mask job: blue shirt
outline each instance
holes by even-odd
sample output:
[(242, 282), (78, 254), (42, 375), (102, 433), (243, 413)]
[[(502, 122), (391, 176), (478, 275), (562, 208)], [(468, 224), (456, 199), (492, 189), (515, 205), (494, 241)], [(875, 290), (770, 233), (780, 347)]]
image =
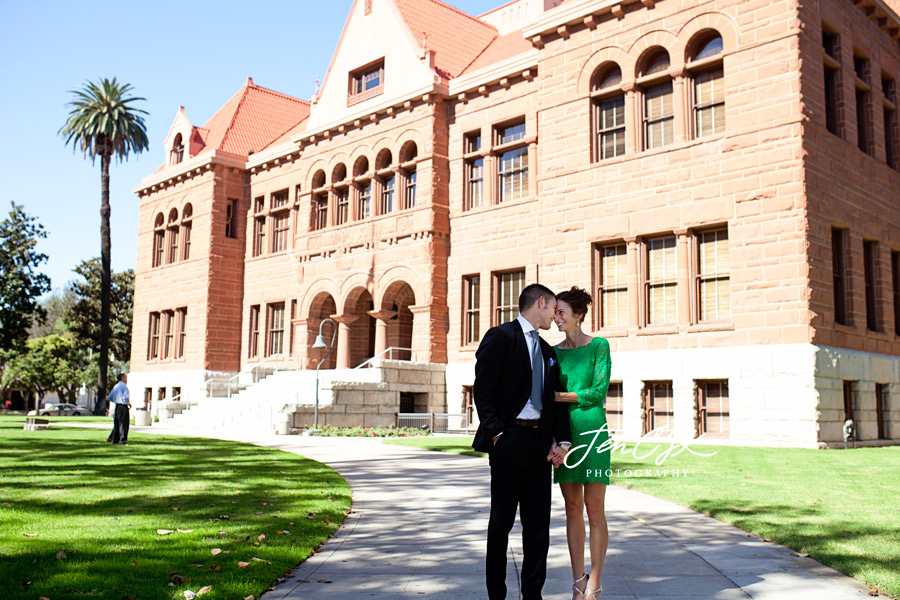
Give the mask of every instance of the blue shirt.
[(126, 384), (121, 381), (119, 381), (113, 388), (108, 395), (110, 402), (117, 404), (130, 405), (130, 394)]

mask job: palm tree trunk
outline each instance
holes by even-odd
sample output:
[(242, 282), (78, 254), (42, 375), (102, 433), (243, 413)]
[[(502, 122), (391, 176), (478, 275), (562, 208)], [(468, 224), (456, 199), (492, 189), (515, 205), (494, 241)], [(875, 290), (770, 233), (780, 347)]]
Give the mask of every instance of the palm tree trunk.
[(101, 299), (100, 346), (99, 365), (98, 397), (95, 403), (95, 413), (102, 414), (106, 410), (107, 386), (108, 354), (110, 331), (111, 261), (110, 215), (111, 211), (109, 199), (109, 171), (111, 156), (108, 151), (103, 151), (101, 155)]

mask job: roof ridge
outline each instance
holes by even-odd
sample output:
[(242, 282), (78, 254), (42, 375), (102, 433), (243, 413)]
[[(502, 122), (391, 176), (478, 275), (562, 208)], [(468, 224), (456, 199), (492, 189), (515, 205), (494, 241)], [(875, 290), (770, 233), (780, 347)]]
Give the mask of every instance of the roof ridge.
[(283, 98), (303, 104), (309, 105), (311, 103), (309, 101), (289, 95), (279, 91), (254, 84), (253, 88), (260, 91), (265, 92), (276, 95)]
[(249, 93), (251, 86), (255, 86), (252, 81), (252, 78), (248, 77), (248, 79), (245, 83), (242, 89), (243, 92), (239, 101), (232, 114), (227, 127), (218, 145), (220, 148), (224, 146), (233, 127), (242, 106)]
[(483, 26), (493, 30), (499, 34), (499, 30), (494, 26), (481, 20), (476, 17), (441, 0), (425, 0), (432, 3), (449, 9), (454, 12), (471, 20)]
[(497, 40), (502, 36), (498, 33), (488, 44), (484, 46), (478, 54), (460, 71), (460, 75), (465, 73), (471, 65), (475, 63)]

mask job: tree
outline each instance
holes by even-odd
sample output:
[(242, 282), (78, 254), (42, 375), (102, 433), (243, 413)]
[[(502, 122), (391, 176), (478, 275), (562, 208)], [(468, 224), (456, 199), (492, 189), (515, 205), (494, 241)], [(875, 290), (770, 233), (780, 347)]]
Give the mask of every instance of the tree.
[(35, 218), (25, 214), (24, 207), (11, 202), (11, 210), (8, 217), (0, 223), (0, 319), (0, 350), (15, 352), (23, 350), (31, 327), (36, 322), (44, 322), (47, 313), (38, 301), (39, 297), (50, 290), (50, 278), (35, 270), (48, 259), (45, 254), (36, 251), (38, 239), (45, 238), (47, 234)]
[(46, 319), (42, 324), (35, 320), (29, 331), (29, 339), (33, 339), (46, 336), (55, 333), (65, 336), (70, 332), (69, 318), (72, 308), (76, 301), (76, 297), (73, 291), (68, 288), (54, 290), (40, 301), (40, 307), (46, 312)]
[[(66, 291), (74, 298), (65, 318), (76, 343), (79, 347), (90, 348), (99, 353), (101, 349), (101, 308), (100, 303), (102, 279), (102, 270), (100, 258), (94, 258), (80, 263), (73, 271), (83, 278), (70, 282)], [(134, 282), (134, 271), (130, 269), (125, 271), (112, 273), (110, 294), (111, 308), (109, 348), (117, 362), (128, 361), (130, 356)]]
[[(59, 130), (59, 134), (65, 137), (65, 143), (80, 151), (94, 162), (98, 154), (101, 160), (101, 299), (98, 398), (105, 400), (107, 391), (108, 351), (110, 331), (111, 259), (109, 184), (109, 168), (113, 155), (120, 161), (128, 158), (130, 152), (138, 154), (149, 147), (143, 116), (148, 112), (130, 105), (146, 99), (130, 95), (133, 89), (130, 84), (119, 84), (115, 77), (111, 80), (103, 78), (97, 83), (87, 81), (81, 89), (72, 91), (74, 98), (68, 105), (71, 109), (65, 125)], [(102, 410), (103, 402), (98, 402), (94, 412)]]
[(57, 334), (50, 335), (30, 340), (26, 343), (26, 351), (18, 354), (9, 361), (0, 381), (0, 387), (5, 390), (14, 385), (29, 392), (37, 397), (36, 409), (40, 406), (40, 401), (47, 392), (55, 391), (61, 401), (68, 400), (74, 402), (77, 391), (84, 381), (88, 362), (84, 352), (78, 350), (71, 340)]

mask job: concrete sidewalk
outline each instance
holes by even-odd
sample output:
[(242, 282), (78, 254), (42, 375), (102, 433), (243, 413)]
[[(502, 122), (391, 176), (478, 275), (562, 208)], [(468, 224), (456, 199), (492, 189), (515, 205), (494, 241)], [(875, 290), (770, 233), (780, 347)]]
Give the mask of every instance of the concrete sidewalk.
[[(261, 600), (314, 599), (330, 597), (363, 598), (378, 600), (426, 597), (432, 600), (485, 597), (483, 562), (489, 505), (489, 472), (487, 460), (388, 445), (372, 439), (272, 436), (264, 439), (230, 438), (300, 454), (331, 466), (344, 476), (353, 489), (352, 511), (337, 534), (292, 573), (296, 576), (263, 595)], [(604, 600), (644, 599), (665, 600), (737, 599), (786, 600), (844, 600), (868, 598), (868, 587), (809, 558), (801, 558), (787, 548), (752, 537), (744, 531), (672, 503), (621, 487), (609, 486), (606, 501), (610, 543), (602, 580)], [(561, 495), (554, 489), (548, 577), (544, 590), (544, 599), (569, 600), (571, 580), (565, 536), (565, 519)], [(508, 576), (509, 598), (518, 598), (517, 568), (521, 560), (521, 533), (518, 523), (512, 533)], [(184, 435), (183, 431), (157, 427), (132, 429), (136, 431)]]

